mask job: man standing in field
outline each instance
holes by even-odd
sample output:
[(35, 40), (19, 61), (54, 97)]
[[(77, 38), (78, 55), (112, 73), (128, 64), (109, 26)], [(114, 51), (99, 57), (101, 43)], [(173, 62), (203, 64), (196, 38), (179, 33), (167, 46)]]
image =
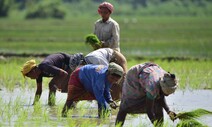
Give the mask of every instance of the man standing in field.
[(108, 66), (109, 64), (109, 63), (113, 62), (119, 65), (123, 68), (124, 74), (122, 78), (119, 82), (119, 85), (112, 85), (111, 92), (111, 93), (113, 100), (120, 100), (121, 97), (122, 85), (125, 75), (127, 71), (127, 61), (123, 54), (122, 54), (119, 52), (110, 48), (101, 48), (91, 52), (85, 56), (85, 61), (87, 64), (104, 65)]
[(69, 78), (69, 76), (73, 71), (80, 63), (84, 58), (82, 54), (80, 53), (72, 55), (67, 54), (63, 53), (55, 53), (57, 54), (52, 54), (46, 57), (41, 63), (37, 65), (35, 61), (36, 60), (30, 60), (25, 63), (21, 71), (24, 77), (28, 77), (32, 79), (35, 79), (37, 84), (37, 89), (35, 95), (34, 101), (33, 105), (34, 104), (39, 100), (42, 93), (42, 81), (43, 77), (52, 77), (52, 79), (49, 83), (49, 90), (48, 105), (52, 106), (55, 105), (55, 98), (56, 90), (58, 90), (62, 92), (67, 92), (67, 86)]
[(163, 122), (163, 108), (167, 112), (172, 120), (174, 120), (176, 115), (174, 112), (170, 111), (170, 110), (166, 102), (165, 96), (167, 96), (175, 92), (175, 91), (177, 87), (177, 82), (174, 74), (172, 74), (168, 73), (156, 64), (152, 63), (146, 63), (144, 64), (139, 64), (132, 67), (131, 67), (127, 73), (126, 78), (123, 85), (121, 103), (115, 124), (118, 126), (122, 126), (124, 123), (127, 114), (129, 113), (134, 114), (143, 113), (147, 113), (148, 116), (152, 123), (156, 124), (157, 126), (162, 124)]
[(102, 46), (103, 48), (106, 47), (111, 48), (120, 52), (120, 43), (119, 45), (120, 37), (120, 31), (119, 24), (109, 16), (113, 13), (113, 11), (114, 9), (112, 4), (107, 2), (104, 2), (100, 4), (98, 9), (98, 13), (101, 15), (102, 19), (100, 19), (95, 22), (94, 29), (94, 34), (97, 35), (98, 39), (102, 42)]
[(68, 110), (73, 107), (73, 102), (83, 100), (97, 100), (98, 104), (98, 116), (101, 117), (105, 117), (105, 115), (107, 115), (109, 110), (109, 106), (113, 107), (111, 108), (116, 108), (117, 106), (115, 102), (113, 101), (110, 93), (110, 89), (111, 85), (116, 85), (116, 82), (120, 80), (120, 79), (123, 75), (123, 68), (120, 66), (114, 63), (110, 63), (109, 66), (99, 65), (95, 65), (91, 64), (83, 66), (78, 68), (71, 74), (70, 79), (68, 85), (68, 94), (66, 102), (62, 111), (62, 116), (66, 118)]

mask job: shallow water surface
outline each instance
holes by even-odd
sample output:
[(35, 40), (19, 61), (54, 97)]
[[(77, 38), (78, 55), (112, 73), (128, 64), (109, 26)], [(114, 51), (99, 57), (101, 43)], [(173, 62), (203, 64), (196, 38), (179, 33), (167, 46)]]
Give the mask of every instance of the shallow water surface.
[[(194, 110), (200, 108), (205, 109), (211, 111), (212, 111), (212, 90), (188, 90), (184, 91), (175, 91), (177, 92), (167, 97), (167, 102), (169, 105), (171, 110), (174, 110), (176, 113), (181, 112)], [(212, 115), (207, 115), (198, 119), (199, 121), (200, 122), (205, 124), (209, 126), (210, 127), (212, 127)]]
[[(16, 122), (22, 122), (24, 126), (32, 125), (47, 126), (53, 125), (56, 126), (65, 126), (73, 124), (74, 125), (81, 125), (81, 123), (90, 123), (89, 126), (114, 126), (114, 124), (118, 110), (112, 110), (112, 114), (111, 117), (104, 120), (97, 119), (97, 105), (95, 101), (91, 102), (83, 101), (77, 104), (77, 108), (70, 113), (72, 114), (65, 118), (60, 117), (61, 110), (65, 102), (67, 95), (66, 93), (57, 92), (56, 101), (56, 106), (51, 107), (47, 106), (48, 90), (45, 90), (42, 94), (40, 102), (41, 102), (40, 109), (41, 107), (41, 115), (34, 114), (35, 110), (32, 105), (34, 97), (34, 90), (28, 90), (22, 91), (16, 88), (13, 92), (9, 92), (3, 89), (0, 92), (0, 111), (1, 115), (0, 120), (0, 126), (11, 126), (20, 125)], [(212, 90), (185, 90), (183, 91), (177, 91), (173, 94), (167, 97), (167, 102), (171, 110), (177, 113), (186, 111), (190, 111), (196, 109), (201, 108), (212, 111)], [(152, 126), (150, 121), (144, 113), (140, 115), (127, 115), (127, 117), (124, 126), (144, 126), (142, 127), (148, 126)], [(199, 118), (198, 121), (211, 127), (212, 127), (212, 115), (208, 115)], [(172, 122), (169, 118), (165, 112), (165, 126), (171, 126), (175, 127), (179, 121), (179, 120)], [(7, 110), (6, 109), (13, 106), (17, 108), (11, 108), (15, 111)], [(20, 108), (24, 113), (17, 112)], [(19, 114), (27, 114), (25, 119), (24, 115)], [(19, 117), (24, 117), (23, 120)], [(7, 119), (10, 118), (10, 120)]]

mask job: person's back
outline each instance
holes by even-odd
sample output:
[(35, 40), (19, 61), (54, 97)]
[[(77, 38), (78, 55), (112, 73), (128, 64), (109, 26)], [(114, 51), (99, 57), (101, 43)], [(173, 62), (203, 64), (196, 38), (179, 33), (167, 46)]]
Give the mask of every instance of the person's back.
[(96, 50), (92, 52), (91, 52), (85, 56), (85, 60), (87, 64), (94, 64), (98, 65), (100, 64), (105, 65), (109, 65), (109, 63), (112, 58), (113, 53), (114, 51), (112, 49), (108, 48), (101, 48)]
[(87, 64), (93, 64), (100, 65), (98, 64), (105, 65), (109, 65), (110, 62), (114, 62), (119, 65), (124, 69), (124, 73), (128, 72), (127, 71), (127, 61), (124, 55), (121, 53), (117, 51), (110, 48), (101, 48), (96, 50), (95, 50), (91, 52), (85, 56), (85, 60)]
[[(87, 64), (105, 65), (109, 65), (110, 62), (114, 62), (122, 67), (124, 71), (124, 74), (126, 74), (127, 70), (127, 63), (126, 59), (123, 54), (110, 48), (101, 48), (99, 49), (94, 51), (85, 56), (85, 60)], [(114, 100), (120, 100), (121, 96), (122, 86), (123, 80), (124, 82), (124, 77), (122, 77), (120, 81), (117, 83), (120, 85), (113, 85), (111, 89), (111, 94)]]
[(148, 64), (150, 65), (144, 64), (139, 64), (130, 68), (126, 76), (126, 80), (123, 85), (123, 91), (122, 98), (126, 99), (124, 100), (130, 99), (134, 100), (138, 99), (138, 100), (146, 96), (152, 99), (158, 96), (159, 94), (159, 83), (160, 77), (162, 77), (167, 72), (162, 69), (162, 68), (155, 64)]
[(48, 56), (39, 64), (38, 63), (38, 67), (41, 71), (44, 77), (53, 77), (57, 75), (58, 73), (59, 75), (60, 69), (67, 70), (69, 69), (69, 65), (70, 55), (63, 53), (55, 53), (57, 54), (52, 54)]
[[(109, 83), (103, 81), (106, 81), (106, 72), (108, 68), (108, 66), (100, 65), (95, 65), (89, 66), (91, 65), (86, 65), (82, 67), (81, 67), (79, 72), (79, 76), (80, 80), (84, 86), (88, 91), (93, 93), (99, 91), (103, 90), (105, 86), (102, 85), (109, 84)], [(107, 86), (108, 88), (111, 86)]]
[(113, 103), (112, 104), (111, 107), (116, 108), (117, 106), (111, 97), (110, 90), (111, 85), (115, 85), (113, 84), (118, 81), (123, 75), (123, 68), (120, 66), (114, 63), (110, 63), (109, 66), (99, 65), (95, 65), (91, 64), (83, 66), (78, 68), (71, 74), (68, 87), (68, 94), (67, 99), (62, 112), (62, 116), (66, 117), (67, 115), (67, 111), (73, 106), (73, 102), (75, 101), (84, 100), (97, 100), (98, 104), (98, 115), (102, 117), (102, 113), (105, 114), (104, 112), (107, 112), (109, 108), (109, 104)]
[(165, 71), (159, 65), (152, 63), (146, 63), (142, 64), (139, 64), (132, 67), (131, 67), (127, 73), (126, 78), (123, 84), (121, 104), (117, 116), (115, 125), (123, 125), (127, 114), (133, 114), (146, 113), (153, 124), (157, 126), (162, 125), (164, 120), (163, 109), (164, 109), (171, 118), (172, 119), (174, 119), (171, 114), (177, 115), (172, 111), (170, 111), (169, 107), (166, 102), (165, 96), (167, 96), (175, 92), (176, 89), (178, 85), (175, 75)]

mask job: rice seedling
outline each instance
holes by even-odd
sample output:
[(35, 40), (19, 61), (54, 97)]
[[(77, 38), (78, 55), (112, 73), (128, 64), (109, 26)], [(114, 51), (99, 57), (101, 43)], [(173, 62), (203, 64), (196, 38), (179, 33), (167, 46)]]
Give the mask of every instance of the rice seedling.
[(197, 109), (192, 111), (186, 112), (178, 113), (176, 117), (177, 118), (179, 118), (181, 120), (188, 120), (197, 118), (204, 115), (212, 114), (212, 112), (204, 109)]
[(4, 111), (5, 111), (3, 115), (4, 115), (3, 120), (9, 122), (7, 123), (11, 123), (12, 118), (14, 114), (12, 113), (14, 113), (12, 109), (13, 109), (12, 106), (12, 101), (10, 100), (8, 104), (4, 106)]
[[(37, 126), (87, 126), (113, 126), (115, 117), (119, 109), (111, 110), (112, 118), (98, 119), (93, 116), (97, 116), (97, 108), (90, 108), (88, 103), (79, 103), (75, 110), (70, 110), (67, 118), (61, 117), (61, 113), (63, 105), (65, 100), (59, 100), (56, 106), (52, 107), (45, 106), (41, 103), (37, 105), (32, 106), (32, 102), (34, 98), (34, 94), (36, 86), (34, 81), (28, 78), (23, 78), (20, 72), (20, 68), (25, 61), (30, 58), (16, 58), (12, 57), (5, 60), (7, 61), (0, 61), (0, 87), (3, 89), (0, 91), (4, 96), (0, 96), (0, 126), (30, 126), (28, 125)], [(179, 88), (183, 90), (187, 88), (208, 89), (212, 88), (211, 83), (212, 85), (211, 74), (212, 74), (211, 67), (211, 60), (201, 61), (195, 61), (191, 60), (181, 61), (175, 61), (157, 60), (157, 59), (152, 61), (162, 66), (164, 69), (174, 73), (179, 77), (180, 84)], [(13, 99), (8, 98), (7, 101), (4, 101), (6, 96), (15, 93), (17, 88), (20, 90), (26, 91), (33, 96), (24, 101), (22, 96), (26, 96), (24, 92), (20, 91), (21, 96), (13, 96)], [(128, 68), (134, 65), (150, 61), (146, 59), (142, 60), (130, 59), (132, 60), (128, 60)], [(138, 125), (150, 126), (151, 124), (145, 123), (148, 118), (142, 119), (136, 121)], [(138, 117), (138, 116), (127, 117), (129, 126), (136, 126), (132, 121)], [(48, 83), (51, 78), (44, 78), (44, 90), (48, 90)], [(42, 58), (35, 57), (36, 61), (41, 61)], [(12, 92), (6, 95), (4, 90)], [(198, 113), (201, 115), (193, 119), (198, 122), (196, 119), (197, 118), (204, 114)], [(186, 120), (180, 120), (179, 124), (184, 121), (187, 122)], [(168, 122), (165, 126), (171, 126)], [(23, 103), (28, 105), (30, 106), (23, 106)], [(195, 125), (192, 123), (190, 119), (190, 124)], [(18, 93), (14, 95), (19, 95)], [(47, 101), (44, 103), (47, 104)]]
[(192, 111), (187, 112), (183, 112), (179, 113), (175, 116), (170, 116), (173, 117), (177, 118), (181, 121), (177, 124), (177, 127), (205, 127), (207, 126), (201, 123), (196, 120), (197, 118), (202, 116), (205, 115), (212, 114), (212, 112), (204, 109), (197, 109)]
[(33, 116), (40, 116), (42, 114), (43, 110), (42, 109), (42, 104), (41, 106), (40, 102), (36, 102), (38, 103), (34, 104), (33, 109), (34, 109), (33, 114)]
[(28, 111), (27, 110), (23, 110), (17, 117), (17, 119), (15, 125), (15, 126), (19, 127), (23, 127), (24, 126), (24, 122), (27, 121), (28, 117)]
[(192, 120), (184, 120), (179, 122), (176, 127), (206, 127), (208, 126), (204, 125), (201, 123), (195, 120), (191, 119)]
[(86, 40), (85, 43), (88, 44), (92, 46), (94, 50), (98, 49), (102, 47), (102, 43), (95, 34), (89, 34), (86, 36)]

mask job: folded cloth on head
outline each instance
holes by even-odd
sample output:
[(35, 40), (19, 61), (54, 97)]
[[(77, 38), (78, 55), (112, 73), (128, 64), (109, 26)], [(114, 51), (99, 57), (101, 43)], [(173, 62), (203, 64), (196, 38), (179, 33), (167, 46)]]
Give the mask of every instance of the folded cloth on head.
[(23, 76), (27, 76), (25, 75), (30, 72), (36, 65), (36, 61), (33, 59), (28, 61), (23, 65), (23, 67), (21, 71), (23, 75)]
[(178, 84), (174, 74), (167, 73), (165, 74), (164, 75), (160, 80), (160, 85), (162, 89), (163, 92), (167, 95), (174, 93), (177, 88)]
[(69, 65), (69, 66), (72, 70), (72, 71), (76, 69), (77, 65), (78, 67), (84, 59), (84, 57), (82, 53), (76, 53), (78, 54), (74, 54), (71, 58), (70, 56)]

